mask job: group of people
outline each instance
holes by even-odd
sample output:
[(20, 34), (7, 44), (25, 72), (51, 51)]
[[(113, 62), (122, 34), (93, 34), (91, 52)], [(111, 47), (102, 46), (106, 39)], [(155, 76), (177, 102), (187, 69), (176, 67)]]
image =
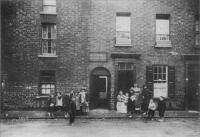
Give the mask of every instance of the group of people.
[(140, 89), (137, 84), (134, 84), (134, 86), (130, 88), (129, 92), (123, 93), (123, 92), (121, 89), (117, 97), (117, 105), (116, 103), (117, 112), (122, 113), (128, 113), (130, 118), (131, 117), (132, 117), (134, 113), (137, 114), (146, 114), (148, 119), (153, 119), (155, 111), (158, 110), (159, 112), (160, 120), (163, 121), (165, 109), (166, 109), (166, 105), (165, 98), (161, 96), (160, 98), (159, 96), (159, 102), (158, 99), (153, 98), (153, 96), (152, 92), (148, 89), (146, 85), (143, 86), (143, 90)]
[(74, 121), (75, 117), (76, 114), (83, 115), (89, 111), (88, 96), (87, 91), (86, 93), (86, 88), (82, 87), (80, 91), (74, 92), (74, 90), (68, 93), (68, 92), (64, 94), (61, 94), (61, 92), (57, 92), (55, 95), (55, 93), (51, 93), (48, 103), (49, 105), (49, 114), (52, 118), (54, 116), (53, 112), (58, 111), (64, 111), (65, 113), (65, 117), (70, 117), (70, 123), (71, 125)]

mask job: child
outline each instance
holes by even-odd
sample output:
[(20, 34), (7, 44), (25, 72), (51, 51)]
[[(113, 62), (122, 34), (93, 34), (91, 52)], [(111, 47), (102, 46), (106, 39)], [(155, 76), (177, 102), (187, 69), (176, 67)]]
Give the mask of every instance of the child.
[(164, 115), (166, 108), (166, 102), (164, 101), (164, 97), (160, 96), (162, 97), (159, 97), (158, 108), (160, 120), (160, 122), (164, 121)]
[(55, 109), (56, 100), (54, 94), (52, 93), (50, 94), (49, 103), (49, 116), (52, 117), (54, 116), (53, 113)]
[(148, 110), (148, 119), (154, 120), (153, 119), (156, 108), (156, 105), (153, 99), (151, 98), (149, 103)]

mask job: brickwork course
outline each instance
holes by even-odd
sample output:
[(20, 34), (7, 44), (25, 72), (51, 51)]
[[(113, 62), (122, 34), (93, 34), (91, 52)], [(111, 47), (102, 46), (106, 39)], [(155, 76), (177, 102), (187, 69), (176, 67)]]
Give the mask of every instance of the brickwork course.
[[(109, 94), (109, 109), (115, 109), (116, 96), (118, 92), (116, 83), (117, 75), (116, 70), (118, 62), (130, 62), (134, 64), (136, 68), (136, 81), (141, 88), (146, 83), (146, 66), (159, 64), (171, 66), (174, 66), (176, 71), (175, 76), (175, 91), (172, 98), (171, 96), (167, 103), (168, 109), (175, 109), (177, 110), (185, 108), (185, 75), (184, 62), (182, 58), (182, 54), (190, 54), (195, 52), (195, 16), (198, 10), (197, 4), (197, 0), (57, 0), (56, 11), (57, 9), (56, 22), (57, 29), (56, 50), (57, 57), (53, 58), (42, 58), (37, 56), (41, 53), (41, 20), (42, 0), (3, 0), (1, 5), (2, 21), (2, 73), (6, 81), (6, 87), (3, 93), (3, 101), (5, 106), (17, 108), (38, 108), (37, 104), (33, 98), (40, 93), (38, 88), (39, 84), (39, 75), (40, 70), (56, 70), (56, 90), (63, 93), (68, 92), (72, 89), (78, 90), (82, 87), (86, 87), (90, 95), (91, 91), (90, 79), (92, 71), (96, 68), (101, 67), (105, 68), (110, 74), (111, 84)], [(116, 35), (116, 12), (126, 12), (131, 13), (131, 47), (115, 47)], [(170, 14), (170, 31), (172, 47), (168, 48), (155, 48), (156, 39), (155, 35), (156, 25), (155, 27), (156, 14)], [(120, 59), (111, 57), (111, 53), (125, 53), (140, 54), (140, 58), (124, 58)], [(106, 61), (91, 61), (90, 57), (91, 53), (106, 53)], [(174, 52), (178, 55), (169, 54)]]

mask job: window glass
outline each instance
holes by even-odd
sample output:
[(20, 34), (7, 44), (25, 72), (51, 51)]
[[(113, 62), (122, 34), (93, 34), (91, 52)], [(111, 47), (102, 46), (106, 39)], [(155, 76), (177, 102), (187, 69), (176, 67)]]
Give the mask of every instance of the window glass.
[(130, 15), (126, 16), (128, 15), (123, 15), (125, 16), (121, 15), (119, 16), (118, 14), (116, 17), (116, 43), (119, 44), (131, 44), (130, 31), (131, 22)]

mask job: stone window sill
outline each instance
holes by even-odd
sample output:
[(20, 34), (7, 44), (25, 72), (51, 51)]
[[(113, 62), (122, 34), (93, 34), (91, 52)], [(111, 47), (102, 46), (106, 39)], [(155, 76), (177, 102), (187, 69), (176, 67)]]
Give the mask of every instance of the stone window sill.
[(115, 47), (132, 47), (134, 45), (128, 44), (115, 44)]
[(57, 55), (49, 54), (41, 54), (43, 55), (38, 55), (39, 58), (57, 58), (58, 56)]
[(40, 14), (45, 15), (57, 15), (57, 13), (55, 13), (51, 12), (53, 13), (47, 12), (42, 11), (41, 13), (40, 11)]
[(156, 41), (155, 47), (159, 47), (163, 48), (161, 47), (166, 48), (164, 47), (168, 48), (171, 48), (172, 46), (171, 41), (169, 40), (165, 40), (167, 41)]

